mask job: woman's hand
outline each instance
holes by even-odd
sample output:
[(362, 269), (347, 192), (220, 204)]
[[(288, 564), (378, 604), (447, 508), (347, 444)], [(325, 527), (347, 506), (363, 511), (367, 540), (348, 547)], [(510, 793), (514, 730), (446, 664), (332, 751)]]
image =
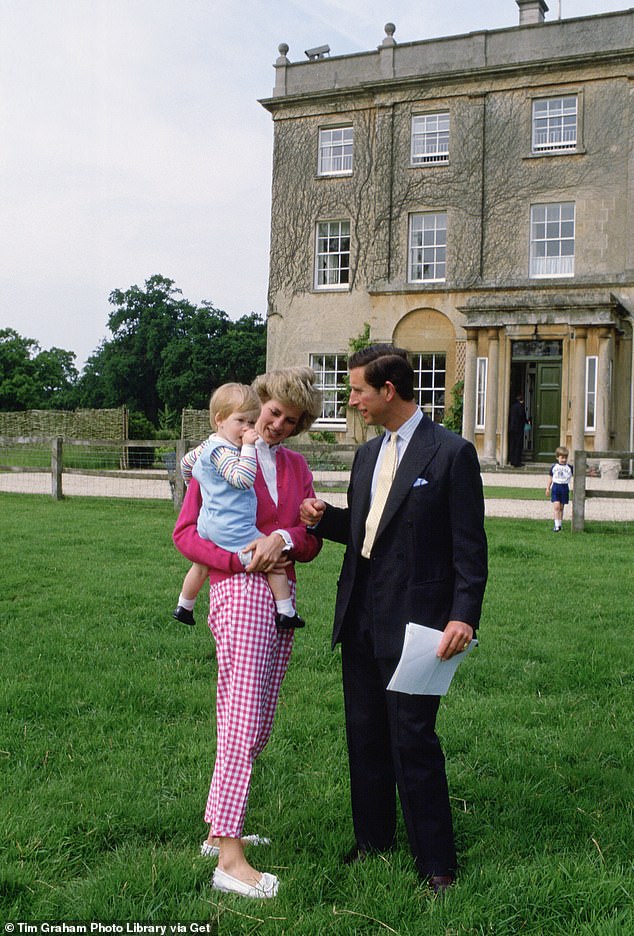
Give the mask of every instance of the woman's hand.
[(268, 535), (256, 539), (245, 547), (245, 551), (252, 551), (253, 555), (251, 561), (245, 570), (248, 573), (259, 572), (267, 573), (275, 570), (278, 565), (282, 564), (282, 566), (288, 564), (282, 557), (285, 542), (279, 534), (274, 532)]

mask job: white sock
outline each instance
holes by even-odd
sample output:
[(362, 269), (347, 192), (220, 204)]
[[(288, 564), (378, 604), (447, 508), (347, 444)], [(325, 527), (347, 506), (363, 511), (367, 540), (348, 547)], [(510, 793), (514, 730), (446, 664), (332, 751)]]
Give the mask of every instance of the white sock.
[(188, 610), (193, 610), (195, 603), (195, 599), (188, 599), (184, 597), (182, 593), (181, 593), (178, 600), (178, 605), (187, 609)]
[(558, 520), (555, 520), (554, 523), (554, 528), (557, 529), (561, 529), (562, 525), (562, 522)]
[(294, 608), (292, 599), (289, 597), (288, 599), (276, 600), (276, 609), (278, 613), (283, 614), (289, 617), (293, 617), (295, 613), (295, 608)]

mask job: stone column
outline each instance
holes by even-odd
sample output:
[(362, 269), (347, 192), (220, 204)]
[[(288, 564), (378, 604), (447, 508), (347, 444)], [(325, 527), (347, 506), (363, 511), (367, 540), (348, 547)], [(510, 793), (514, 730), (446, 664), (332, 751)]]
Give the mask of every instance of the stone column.
[(599, 332), (599, 352), (597, 366), (597, 381), (595, 447), (595, 451), (607, 451), (610, 446), (610, 373), (611, 329), (602, 327)]
[(575, 327), (574, 366), (572, 384), (572, 444), (573, 452), (584, 450), (585, 404), (585, 383), (587, 331), (586, 327)]
[(463, 396), (463, 411), (462, 436), (473, 443), (475, 436), (476, 396), (477, 354), (477, 329), (467, 327), (466, 332), (467, 339), (466, 345), (464, 383)]
[(488, 366), (484, 445), (482, 463), (495, 465), (497, 461), (496, 445), (497, 431), (498, 397), (499, 344), (498, 329), (489, 329), (487, 333), (488, 341)]

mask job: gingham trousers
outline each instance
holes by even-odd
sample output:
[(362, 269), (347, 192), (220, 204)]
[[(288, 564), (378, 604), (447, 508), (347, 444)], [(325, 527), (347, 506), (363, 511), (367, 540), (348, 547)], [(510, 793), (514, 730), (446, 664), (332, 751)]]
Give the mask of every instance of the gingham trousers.
[(278, 632), (275, 625), (275, 604), (265, 575), (238, 573), (211, 586), (209, 625), (215, 640), (218, 670), (216, 703), (217, 731), (216, 759), (204, 818), (214, 836), (238, 838), (242, 835), (254, 760), (265, 747), (271, 732), (280, 689), (290, 658), (294, 636), (293, 630)]

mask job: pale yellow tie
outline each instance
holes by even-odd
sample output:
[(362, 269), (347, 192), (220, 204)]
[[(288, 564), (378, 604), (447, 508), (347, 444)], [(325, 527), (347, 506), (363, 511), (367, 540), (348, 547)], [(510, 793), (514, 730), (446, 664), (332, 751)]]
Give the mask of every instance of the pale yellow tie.
[(381, 465), (378, 472), (375, 493), (366, 521), (365, 537), (361, 552), (364, 558), (370, 558), (371, 552), (376, 534), (397, 468), (397, 432), (392, 432), (388, 443), (385, 448)]

